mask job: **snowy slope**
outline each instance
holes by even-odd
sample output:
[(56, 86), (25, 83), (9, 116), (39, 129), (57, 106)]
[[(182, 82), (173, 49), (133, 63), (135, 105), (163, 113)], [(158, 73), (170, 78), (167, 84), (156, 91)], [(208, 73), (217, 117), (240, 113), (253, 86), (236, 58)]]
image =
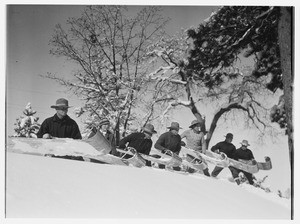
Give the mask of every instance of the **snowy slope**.
[(290, 200), (281, 198), (274, 194), (265, 192), (248, 185), (238, 186), (226, 180), (209, 178), (202, 175), (182, 175), (149, 167), (141, 168), (107, 165), (53, 158), (7, 152), (6, 183), (6, 212), (7, 218), (99, 218), (103, 219), (134, 218), (148, 219), (153, 218), (184, 219), (290, 219)]

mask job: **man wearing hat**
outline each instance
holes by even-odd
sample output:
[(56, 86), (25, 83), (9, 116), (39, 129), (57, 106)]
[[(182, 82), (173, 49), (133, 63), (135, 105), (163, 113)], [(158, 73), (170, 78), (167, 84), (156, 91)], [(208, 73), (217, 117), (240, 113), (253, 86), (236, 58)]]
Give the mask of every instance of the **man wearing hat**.
[(179, 134), (178, 133), (181, 128), (177, 122), (172, 122), (170, 127), (166, 127), (170, 130), (169, 131), (162, 134), (156, 142), (154, 146), (157, 149), (164, 153), (168, 150), (169, 150), (177, 154), (178, 155), (181, 149), (181, 138)]
[[(206, 150), (206, 142), (204, 138), (204, 134), (205, 133), (201, 132), (201, 122), (197, 120), (193, 120), (190, 126), (188, 127), (191, 129), (184, 131), (181, 135), (181, 139), (186, 138), (186, 143), (187, 148), (197, 151), (198, 151), (205, 154)], [(210, 176), (208, 169), (209, 168), (207, 168), (203, 170), (203, 172), (206, 176)], [(195, 158), (190, 155), (188, 155), (187, 159), (193, 159)], [(188, 169), (192, 171), (194, 170)]]
[[(250, 146), (250, 145), (247, 140), (243, 140), (240, 144), (241, 144), (241, 147), (235, 151), (235, 160), (242, 160), (243, 162), (250, 163), (254, 160), (254, 157), (252, 151), (247, 147)], [(233, 167), (232, 172), (233, 170), (232, 174), (234, 179), (239, 186), (240, 183), (239, 176), (239, 172), (240, 174), (242, 172), (248, 180), (249, 184), (252, 185), (254, 184), (253, 177), (253, 175), (252, 174), (242, 170)]]
[(204, 134), (205, 133), (201, 132), (201, 122), (197, 120), (193, 120), (190, 126), (188, 127), (191, 129), (184, 131), (181, 135), (181, 139), (186, 138), (187, 148), (194, 149), (192, 150), (203, 152), (201, 153), (205, 153), (206, 149), (206, 142), (204, 138)]
[(56, 109), (56, 113), (55, 115), (44, 120), (37, 134), (38, 139), (39, 138), (46, 138), (48, 139), (53, 137), (60, 138), (65, 138), (82, 139), (81, 134), (78, 126), (76, 122), (67, 115), (68, 109), (70, 107), (68, 104), (68, 100), (64, 99), (65, 98), (61, 98), (57, 100), (55, 105), (54, 105), (50, 107)]
[[(222, 153), (226, 154), (228, 158), (230, 158), (234, 159), (235, 157), (236, 147), (231, 143), (233, 139), (233, 135), (232, 133), (228, 133), (225, 137), (225, 140), (221, 142), (218, 143), (211, 148), (211, 151), (218, 153)], [(223, 167), (216, 166), (213, 171), (212, 170), (211, 176), (216, 177), (223, 169)], [(227, 167), (229, 168), (232, 174), (233, 174), (232, 168), (231, 166)]]
[[(152, 124), (147, 124), (142, 128), (141, 132), (135, 132), (130, 134), (122, 139), (119, 143), (119, 148), (122, 149), (126, 148), (126, 145), (135, 149), (136, 149), (136, 151), (142, 154), (149, 155), (152, 147), (153, 142), (152, 142), (151, 138), (153, 134), (157, 133), (157, 132)], [(146, 165), (149, 166), (151, 166), (151, 162), (150, 161), (146, 161)]]
[[(106, 118), (100, 120), (98, 125), (99, 127), (99, 132), (107, 139), (110, 144), (111, 150), (110, 154), (115, 155), (116, 155), (117, 157), (118, 153), (116, 149), (116, 144), (115, 137), (114, 133), (110, 130), (110, 123), (108, 119)], [(95, 127), (93, 130), (93, 135), (96, 134), (97, 131)], [(92, 137), (91, 135), (88, 137)]]

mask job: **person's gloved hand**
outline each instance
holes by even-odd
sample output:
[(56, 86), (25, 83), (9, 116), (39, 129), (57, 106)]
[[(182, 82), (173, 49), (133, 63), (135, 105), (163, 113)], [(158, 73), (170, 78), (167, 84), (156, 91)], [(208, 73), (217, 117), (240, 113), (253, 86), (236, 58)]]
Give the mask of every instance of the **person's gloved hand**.
[(45, 133), (42, 138), (47, 139), (52, 139), (52, 137), (49, 133)]
[(164, 149), (161, 151), (163, 154), (172, 155), (172, 151), (171, 151), (167, 149)]

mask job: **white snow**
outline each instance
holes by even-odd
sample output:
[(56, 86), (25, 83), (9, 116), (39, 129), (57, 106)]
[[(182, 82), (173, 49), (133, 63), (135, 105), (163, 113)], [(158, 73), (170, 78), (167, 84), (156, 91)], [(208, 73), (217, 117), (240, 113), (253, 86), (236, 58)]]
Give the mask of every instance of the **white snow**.
[(164, 170), (147, 167), (141, 168), (100, 164), (70, 160), (22, 154), (7, 152), (6, 165), (6, 215), (8, 219), (15, 218), (68, 218), (75, 219), (79, 218), (92, 219), (146, 219), (170, 219), (175, 220), (180, 219), (207, 219), (211, 220), (230, 219), (256, 219), (289, 220), (291, 212), (291, 200), (278, 197), (275, 192), (268, 193), (248, 185), (237, 186), (226, 179), (220, 179), (210, 178), (200, 174), (192, 175), (183, 175)]

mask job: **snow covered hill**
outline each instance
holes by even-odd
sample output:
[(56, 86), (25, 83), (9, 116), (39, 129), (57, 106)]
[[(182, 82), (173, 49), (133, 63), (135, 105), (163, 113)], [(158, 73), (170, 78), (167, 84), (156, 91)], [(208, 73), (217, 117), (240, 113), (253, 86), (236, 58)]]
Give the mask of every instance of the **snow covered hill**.
[(155, 218), (166, 219), (284, 219), (289, 220), (291, 212), (290, 205), (290, 200), (278, 197), (275, 193), (267, 193), (260, 189), (247, 185), (238, 186), (224, 179), (216, 179), (207, 177), (203, 175), (183, 175), (163, 170), (148, 167), (142, 168), (127, 167), (114, 165), (107, 165), (85, 162), (21, 154), (7, 152), (6, 181), (6, 218), (78, 218), (123, 219), (127, 218), (134, 219), (150, 219)]

